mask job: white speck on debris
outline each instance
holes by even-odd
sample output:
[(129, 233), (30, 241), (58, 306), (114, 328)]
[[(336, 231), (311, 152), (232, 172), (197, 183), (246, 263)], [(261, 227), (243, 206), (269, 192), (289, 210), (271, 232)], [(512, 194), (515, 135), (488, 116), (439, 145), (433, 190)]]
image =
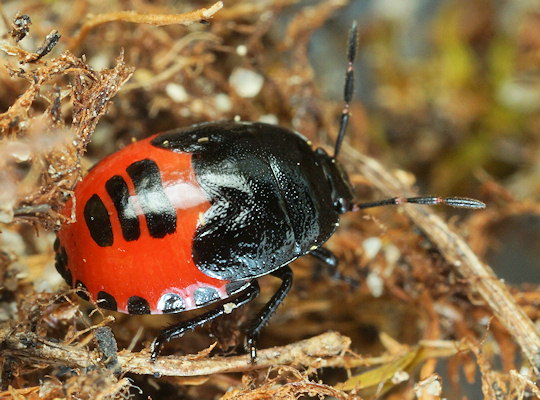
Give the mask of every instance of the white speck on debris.
[(262, 87), (264, 82), (264, 78), (259, 74), (251, 70), (243, 68), (236, 68), (232, 73), (229, 78), (229, 83), (234, 89), (239, 96), (245, 98), (252, 98), (256, 96), (260, 91)]

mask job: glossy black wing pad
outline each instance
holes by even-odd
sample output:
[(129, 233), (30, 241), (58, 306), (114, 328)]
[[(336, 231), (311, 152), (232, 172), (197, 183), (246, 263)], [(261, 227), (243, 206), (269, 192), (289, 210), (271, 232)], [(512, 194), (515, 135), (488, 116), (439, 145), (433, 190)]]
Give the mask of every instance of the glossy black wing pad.
[[(269, 187), (251, 186), (249, 190), (256, 190), (258, 202), (254, 202), (251, 193), (233, 188), (222, 188), (220, 199), (216, 199), (214, 205), (205, 215), (205, 220), (197, 229), (193, 244), (193, 256), (195, 264), (205, 273), (210, 276), (221, 279), (232, 280), (251, 278), (264, 275), (278, 268), (289, 261), (297, 252), (295, 248), (295, 238), (285, 211), (279, 203)], [(234, 201), (229, 200), (234, 197)]]
[[(193, 259), (200, 270), (211, 277), (234, 281), (258, 277), (270, 273), (307, 252), (314, 243), (321, 244), (333, 233), (338, 216), (333, 213), (329, 196), (324, 197), (325, 178), (322, 172), (318, 173), (311, 159), (312, 151), (304, 139), (287, 130), (267, 124), (221, 122), (204, 124), (184, 130), (160, 135), (153, 139), (152, 145), (173, 151), (191, 153), (193, 166), (197, 180), (206, 193), (212, 205), (200, 221), (193, 240)], [(318, 175), (307, 180), (296, 166), (301, 161), (307, 165), (307, 172)], [(306, 181), (316, 181), (315, 188)], [(330, 214), (321, 216), (327, 209)]]

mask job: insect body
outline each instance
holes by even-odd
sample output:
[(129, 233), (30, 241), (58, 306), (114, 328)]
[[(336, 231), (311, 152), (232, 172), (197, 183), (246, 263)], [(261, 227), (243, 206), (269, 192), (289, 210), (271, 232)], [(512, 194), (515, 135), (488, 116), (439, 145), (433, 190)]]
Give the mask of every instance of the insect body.
[(254, 278), (276, 272), (290, 286), (288, 263), (305, 254), (318, 252), (319, 247), (332, 235), (339, 221), (339, 214), (349, 209), (353, 197), (347, 179), (324, 150), (314, 151), (304, 137), (288, 129), (261, 123), (218, 122), (196, 125), (185, 129), (157, 135), (129, 146), (98, 163), (75, 189), (76, 206), (68, 201), (65, 211), (68, 216), (74, 206), (76, 222), (64, 226), (58, 233), (57, 268), (69, 284), (85, 288), (102, 308), (134, 314), (179, 312), (197, 308), (231, 297), (249, 287), (256, 292)]
[[(104, 308), (133, 314), (178, 312), (198, 308), (233, 295), (253, 279), (270, 273), (322, 245), (335, 230), (341, 205), (353, 200), (348, 184), (329, 190), (332, 181), (340, 178), (329, 156), (324, 151), (314, 152), (305, 139), (295, 132), (269, 124), (222, 122), (197, 125), (190, 128), (154, 136), (129, 146), (100, 162), (75, 189), (75, 223), (65, 225), (58, 233), (60, 247), (57, 267), (68, 282), (86, 288)], [(74, 204), (67, 202), (66, 211), (70, 211)]]
[(57, 269), (70, 285), (84, 288), (101, 307), (130, 314), (176, 313), (217, 303), (214, 308), (200, 316), (163, 330), (152, 345), (152, 359), (157, 357), (164, 342), (252, 300), (259, 292), (257, 277), (271, 274), (281, 279), (282, 285), (247, 329), (247, 344), (252, 360), (256, 358), (255, 338), (288, 292), (292, 283), (292, 272), (288, 265), (296, 258), (309, 254), (337, 268), (337, 258), (322, 246), (337, 228), (340, 214), (357, 209), (407, 201), (428, 204), (444, 203), (469, 208), (482, 207), (482, 203), (470, 199), (428, 197), (405, 199), (393, 199), (372, 203), (355, 203), (348, 177), (336, 160), (348, 121), (348, 104), (352, 96), (353, 62), (356, 44), (356, 30), (353, 26), (349, 47), (344, 110), (333, 156), (320, 149), (314, 149), (303, 136), (286, 128), (262, 123), (226, 122), (205, 123), (157, 135), (131, 145), (99, 162), (75, 188), (73, 199), (67, 202), (64, 213), (67, 217), (74, 212), (76, 222), (62, 226), (55, 246)]

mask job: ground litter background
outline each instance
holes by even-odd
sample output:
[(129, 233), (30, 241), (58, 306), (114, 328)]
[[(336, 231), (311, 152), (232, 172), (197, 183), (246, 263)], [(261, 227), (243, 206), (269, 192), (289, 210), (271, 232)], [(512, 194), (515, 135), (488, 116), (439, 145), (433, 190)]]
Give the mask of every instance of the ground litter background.
[[(244, 399), (273, 398), (450, 399), (530, 399), (540, 397), (537, 381), (540, 364), (539, 310), (540, 188), (540, 7), (531, 2), (442, 0), (298, 1), (176, 1), (21, 0), (0, 2), (0, 324), (1, 398), (154, 398)], [(330, 278), (311, 258), (294, 262), (294, 289), (260, 336), (261, 362), (255, 367), (237, 350), (244, 344), (241, 328), (277, 287), (271, 276), (261, 279), (262, 295), (251, 305), (167, 345), (162, 363), (148, 363), (148, 345), (160, 328), (187, 315), (136, 317), (98, 311), (67, 288), (54, 268), (53, 233), (65, 219), (57, 213), (76, 182), (101, 158), (135, 140), (163, 131), (204, 121), (237, 118), (275, 123), (298, 130), (314, 142), (331, 150), (341, 112), (347, 34), (353, 19), (359, 23), (359, 41), (352, 117), (342, 159), (353, 180), (358, 198), (368, 201), (408, 193), (469, 196), (487, 202), (487, 210), (473, 212), (442, 208), (388, 207), (347, 215), (327, 246), (340, 258), (340, 273), (359, 282), (358, 286)]]

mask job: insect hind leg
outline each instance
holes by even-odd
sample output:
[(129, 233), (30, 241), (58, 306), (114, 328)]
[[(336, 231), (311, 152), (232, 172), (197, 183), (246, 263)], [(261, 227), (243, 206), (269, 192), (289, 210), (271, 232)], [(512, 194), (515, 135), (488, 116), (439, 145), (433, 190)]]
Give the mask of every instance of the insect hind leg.
[(246, 350), (249, 352), (252, 363), (256, 362), (257, 354), (256, 342), (259, 335), (264, 326), (268, 323), (269, 319), (283, 301), (289, 292), (292, 285), (293, 273), (289, 266), (287, 265), (272, 273), (273, 276), (278, 277), (282, 281), (280, 286), (276, 292), (259, 313), (256, 318), (253, 319), (246, 331)]
[(174, 325), (161, 331), (151, 344), (151, 361), (155, 361), (159, 355), (164, 344), (175, 338), (183, 336), (187, 332), (212, 320), (228, 313), (230, 309), (228, 305), (232, 304), (234, 309), (240, 307), (251, 301), (259, 295), (260, 289), (257, 281), (253, 280), (250, 284), (239, 296), (226, 303), (219, 306), (201, 315)]

